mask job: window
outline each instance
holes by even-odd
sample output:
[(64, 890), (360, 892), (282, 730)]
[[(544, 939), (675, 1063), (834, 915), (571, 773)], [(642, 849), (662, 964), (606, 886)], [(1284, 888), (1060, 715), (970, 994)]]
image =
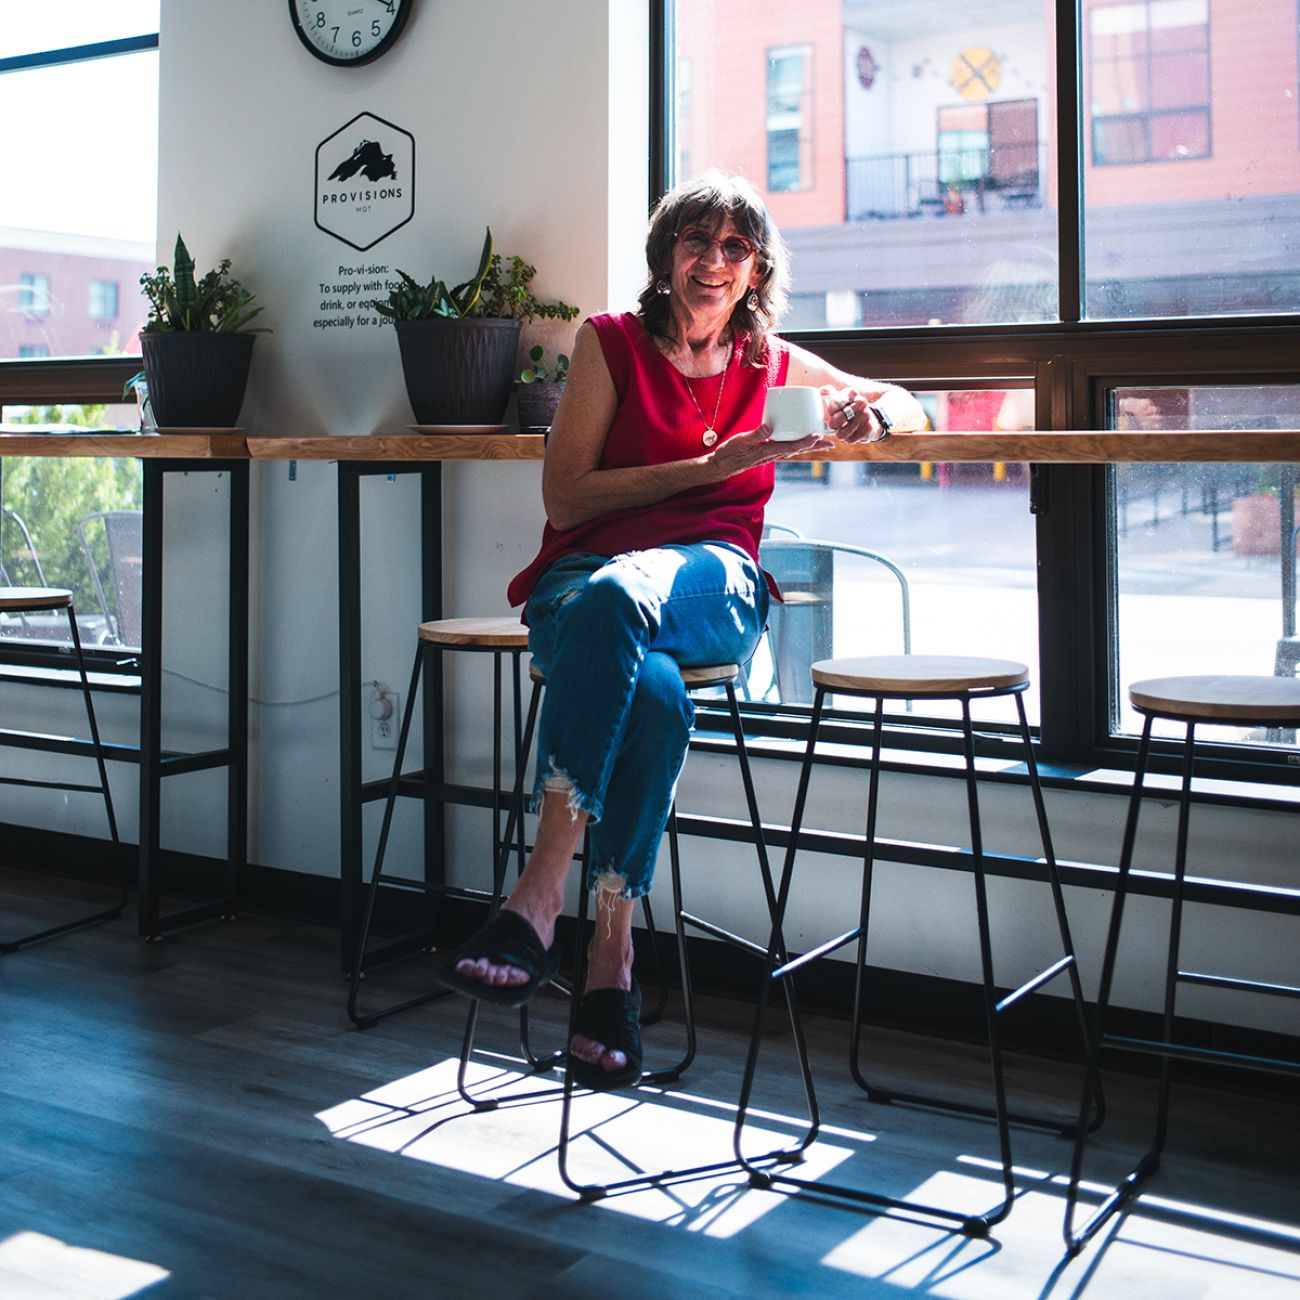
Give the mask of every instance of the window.
[[(1296, 595), (1296, 465), (1214, 464), (1143, 464), (1116, 467), (1112, 476), (1111, 522), (1116, 560), (1112, 599), (1117, 651), (1116, 683), (1187, 673), (1295, 672)], [(1116, 386), (1109, 394), (1109, 427), (1140, 429), (1241, 429), (1300, 428), (1300, 385), (1197, 385)], [(1294, 746), (1295, 735), (1253, 729), (1206, 728), (1206, 738)], [(1116, 690), (1110, 725), (1119, 734), (1139, 734), (1142, 719), (1129, 710), (1125, 691)], [(1181, 736), (1184, 728), (1165, 721), (1162, 733)]]
[(20, 312), (29, 317), (43, 317), (49, 315), (51, 295), (50, 276), (40, 273), (22, 273), (19, 278), (18, 308)]
[(95, 279), (91, 281), (89, 295), (89, 313), (92, 320), (102, 321), (115, 320), (119, 314), (119, 284), (115, 281)]
[[(46, 322), (42, 340), (53, 358), (74, 358), (105, 352), (139, 356), (140, 350), (134, 331), (147, 314), (138, 277), (155, 267), (158, 0), (117, 0), (111, 5), (72, 3), (24, 7), (22, 24), (8, 24), (0, 35), (0, 121), (22, 122), (25, 155), (39, 160), (43, 180), (0, 186), (0, 360), (18, 357), (20, 346), (35, 341), (22, 336), (23, 316), (39, 314)], [(129, 183), (123, 180), (123, 155), (131, 157)]]
[[(138, 338), (127, 332), (144, 319), (145, 305), (134, 289), (141, 273), (154, 267), (156, 205), (158, 0), (118, 0), (113, 4), (28, 5), (21, 22), (0, 30), (0, 119), (24, 122), (26, 147), (58, 183), (7, 185), (0, 190), (0, 423), (94, 429), (137, 427), (136, 407), (120, 399), (124, 381), (140, 367)], [(138, 645), (139, 629), (141, 472), (139, 460), (5, 458), (0, 464), (0, 582), (63, 586), (74, 590), (81, 634), (104, 671), (124, 663), (121, 648)], [(48, 652), (67, 640), (66, 626), (34, 616), (0, 619), (0, 653), (10, 660), (60, 661)], [(122, 184), (123, 150), (132, 157), (131, 184)]]
[[(1038, 640), (1033, 518), (1029, 508), (1026, 467), (983, 464), (904, 464), (850, 462), (778, 467), (778, 482), (765, 516), (769, 535), (762, 545), (763, 563), (785, 591), (799, 594), (771, 615), (766, 653), (757, 656), (749, 681), (751, 697), (788, 704), (811, 702), (809, 669), (814, 661), (835, 655), (888, 654), (944, 644), (959, 627), (970, 653), (1030, 661)], [(1004, 387), (926, 388), (913, 385), (936, 431), (1033, 427), (1032, 392)], [(955, 704), (926, 705), (926, 716), (958, 716)], [(1015, 720), (1015, 702), (1008, 697), (1000, 716), (1004, 722)], [(871, 703), (847, 698), (836, 703), (851, 712)], [(1025, 704), (1032, 718), (1037, 714), (1036, 693), (1029, 693)]]
[(938, 118), (939, 181), (944, 187), (996, 189), (1016, 194), (1018, 206), (1036, 205), (1040, 200), (1038, 105), (1036, 99), (941, 107)]
[(1210, 155), (1210, 85), (1208, 0), (1128, 0), (1094, 7), (1089, 13), (1092, 139), (1093, 163), (1098, 166), (1203, 158)]
[[(691, 168), (736, 171), (758, 183), (792, 253), (793, 304), (782, 331), (850, 372), (897, 380), (921, 396), (937, 429), (1102, 429), (1156, 419), (1172, 427), (1243, 429), (1300, 425), (1300, 253), (1292, 236), (1300, 217), (1300, 141), (1296, 129), (1296, 0), (1215, 6), (1212, 51), (1208, 0), (1077, 0), (1078, 30), (1054, 31), (1055, 5), (1003, 0), (971, 31), (969, 6), (950, 0), (905, 8), (879, 0), (750, 0), (745, 27), (718, 34), (708, 0), (664, 0), (670, 58), (690, 59), (692, 87), (726, 86), (720, 109), (692, 118)], [(897, 650), (901, 637), (897, 580), (863, 549), (893, 561), (909, 583), (914, 648), (989, 652), (1031, 664), (1036, 695), (1028, 701), (1045, 758), (1088, 767), (1127, 762), (1136, 746), (1124, 687), (1165, 659), (1214, 651), (1216, 671), (1287, 671), (1276, 651), (1294, 616), (1295, 565), (1281, 539), (1286, 510), (1264, 530), (1277, 541), (1272, 556), (1234, 554), (1234, 503), (1261, 494), (1289, 503), (1285, 466), (924, 466), (879, 464), (781, 468), (768, 516), (772, 538), (835, 544), (831, 598), (807, 616), (803, 639), (830, 637), (833, 654)], [(793, 113), (795, 75), (771, 57), (806, 47), (803, 103), (816, 102), (818, 129), (801, 191), (782, 188), (793, 172), (772, 143), (776, 108)], [(1215, 749), (1219, 772), (1296, 783), (1290, 740), (1241, 730)], [(780, 649), (756, 659), (749, 709), (797, 733), (802, 688), (781, 681)], [(934, 745), (933, 714), (897, 712), (892, 744)], [(844, 700), (836, 708), (850, 722), (858, 706)], [(664, 186), (679, 179), (665, 153)], [(1278, 490), (1255, 492), (1261, 476)]]
[(1294, 231), (1300, 187), (1300, 144), (1296, 129), (1297, 57), (1292, 0), (1263, 0), (1248, 6), (1214, 5), (1212, 25), (1209, 0), (1084, 0), (1083, 169), (1085, 256), (1084, 315), (1094, 319), (1196, 317), (1300, 311), (1300, 251), (1282, 229)]
[(811, 52), (807, 45), (768, 50), (767, 57), (766, 129), (767, 133), (767, 188), (774, 192), (798, 191), (810, 186), (811, 116), (808, 101)]

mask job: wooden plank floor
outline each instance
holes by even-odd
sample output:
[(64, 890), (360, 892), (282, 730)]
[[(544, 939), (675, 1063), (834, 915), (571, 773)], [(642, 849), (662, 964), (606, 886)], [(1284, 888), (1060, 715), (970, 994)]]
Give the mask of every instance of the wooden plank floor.
[[(126, 918), (0, 959), (0, 1297), (313, 1297), (570, 1296), (895, 1296), (910, 1292), (949, 1297), (1193, 1297), (1271, 1300), (1300, 1295), (1300, 1106), (1285, 1098), (1185, 1085), (1176, 1091), (1172, 1147), (1150, 1195), (1075, 1261), (1062, 1261), (1060, 1180), (1070, 1153), (1062, 1139), (1017, 1130), (1018, 1205), (987, 1242), (747, 1186), (735, 1173), (584, 1205), (565, 1192), (555, 1173), (556, 1102), (539, 1099), (471, 1115), (452, 1087), (465, 1003), (433, 1003), (361, 1033), (348, 1026), (332, 931), (251, 915), (141, 944)], [(810, 1025), (827, 1127), (805, 1168), (810, 1173), (983, 1210), (999, 1199), (991, 1125), (866, 1102), (847, 1078), (844, 1025), (816, 1020)], [(675, 1089), (581, 1099), (574, 1164), (598, 1177), (644, 1165), (729, 1157), (730, 1121), (749, 1016), (741, 1003), (705, 1001), (699, 1063)], [(988, 1069), (976, 1050), (892, 1033), (872, 1040), (894, 1077), (923, 1086), (983, 1086)], [(1147, 1135), (1149, 1082), (1111, 1075), (1112, 1117), (1094, 1143), (1089, 1174), (1113, 1178)], [(789, 1041), (776, 1018), (764, 1056), (774, 1067), (758, 1098), (761, 1131), (785, 1140), (798, 1131), (800, 1088), (786, 1069)], [(1023, 1104), (1073, 1109), (1079, 1075), (1070, 1065), (1018, 1059), (1009, 1075)], [(489, 1088), (516, 1083), (518, 1046), (512, 1015), (485, 1012), (475, 1075)], [(49, 916), (61, 885), (6, 870), (0, 881), (0, 912), (6, 933)], [(536, 1046), (555, 1041), (565, 1004), (547, 995), (534, 1013)], [(673, 1017), (647, 1035), (648, 1051), (664, 1056), (682, 1040)], [(385, 981), (390, 991), (419, 984), (419, 962)]]

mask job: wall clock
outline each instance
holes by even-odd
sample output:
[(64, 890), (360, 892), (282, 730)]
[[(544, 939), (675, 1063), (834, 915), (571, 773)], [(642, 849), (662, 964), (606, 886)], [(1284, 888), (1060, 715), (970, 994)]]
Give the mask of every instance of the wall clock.
[(336, 66), (355, 66), (371, 62), (387, 51), (401, 34), (416, 0), (288, 0), (289, 12), (297, 35), (310, 52), (325, 63)]

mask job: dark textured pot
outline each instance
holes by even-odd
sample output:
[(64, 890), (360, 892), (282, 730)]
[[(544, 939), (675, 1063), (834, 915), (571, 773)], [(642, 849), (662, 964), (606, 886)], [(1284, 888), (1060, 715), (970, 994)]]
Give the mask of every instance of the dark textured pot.
[(246, 390), (255, 333), (172, 332), (141, 334), (144, 367), (153, 412), (159, 428), (226, 428), (236, 426)]
[(517, 346), (521, 321), (495, 318), (437, 319), (395, 322), (407, 391), (417, 425), (494, 425), (502, 422), (513, 387)]
[(516, 391), (518, 422), (521, 431), (550, 429), (557, 407), (565, 386), (565, 381), (545, 380), (518, 384)]

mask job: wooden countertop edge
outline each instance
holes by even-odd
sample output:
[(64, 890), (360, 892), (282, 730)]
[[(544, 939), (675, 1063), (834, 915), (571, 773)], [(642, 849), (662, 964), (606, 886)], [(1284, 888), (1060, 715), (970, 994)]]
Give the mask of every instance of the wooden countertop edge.
[[(880, 443), (839, 446), (795, 459), (824, 461), (1074, 463), (1151, 462), (1255, 462), (1300, 461), (1300, 430), (1273, 431), (1057, 432), (896, 434)], [(540, 435), (471, 435), (441, 436), (397, 434), (354, 437), (323, 436), (296, 438), (251, 436), (248, 441), (250, 455), (257, 460), (499, 460), (532, 461), (543, 459), (543, 441)]]
[[(927, 433), (897, 434), (879, 443), (841, 446), (795, 459), (825, 461), (1069, 463), (1179, 462), (1198, 463), (1262, 463), (1300, 461), (1300, 430), (1261, 431), (1115, 431)], [(0, 456), (123, 457), (329, 461), (540, 461), (544, 453), (542, 436), (534, 434), (446, 435), (403, 434), (291, 437), (240, 434), (162, 435), (100, 434), (93, 435), (0, 433)]]
[(57, 457), (113, 457), (209, 460), (248, 459), (248, 437), (241, 433), (219, 434), (172, 434), (152, 435), (130, 434), (22, 434), (3, 432), (0, 436), (0, 456)]

